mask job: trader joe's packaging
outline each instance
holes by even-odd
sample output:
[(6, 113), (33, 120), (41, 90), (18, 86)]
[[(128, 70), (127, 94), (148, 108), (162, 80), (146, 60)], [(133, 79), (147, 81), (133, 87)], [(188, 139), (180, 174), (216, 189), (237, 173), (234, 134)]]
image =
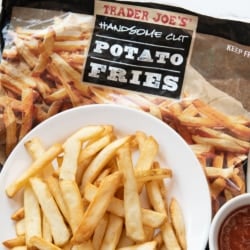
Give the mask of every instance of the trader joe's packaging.
[(249, 95), (250, 73), (249, 69), (250, 55), (250, 24), (242, 21), (228, 20), (206, 16), (176, 7), (149, 3), (104, 1), (88, 2), (75, 1), (71, 3), (38, 1), (4, 1), (1, 16), (2, 55), (0, 67), (0, 132), (2, 165), (20, 139), (39, 123), (64, 110), (77, 106), (98, 103), (113, 103), (127, 106), (147, 112), (162, 120), (178, 132), (190, 146), (199, 160), (209, 182), (214, 212), (227, 200), (246, 191), (244, 166), (250, 146), (250, 100)]

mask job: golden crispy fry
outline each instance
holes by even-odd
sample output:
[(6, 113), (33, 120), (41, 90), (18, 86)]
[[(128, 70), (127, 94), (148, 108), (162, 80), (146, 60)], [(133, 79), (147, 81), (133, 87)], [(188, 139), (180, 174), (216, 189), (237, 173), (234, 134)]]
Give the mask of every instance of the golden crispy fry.
[(26, 244), (29, 248), (30, 247), (29, 242), (30, 238), (34, 236), (42, 237), (42, 217), (40, 209), (39, 203), (30, 185), (26, 185), (25, 189), (24, 190), (24, 199), (25, 227), (25, 236)]
[[(46, 151), (40, 139), (41, 138), (32, 138), (24, 143), (25, 148), (30, 155), (33, 160), (35, 160), (40, 157), (42, 157), (45, 151)], [(52, 164), (48, 164), (44, 169), (42, 174), (43, 174), (44, 177), (49, 176), (54, 172), (54, 168)]]
[(163, 240), (165, 244), (166, 249), (171, 249), (180, 250), (182, 249), (181, 246), (180, 246), (174, 231), (172, 226), (170, 222), (168, 220), (161, 228)]
[(109, 217), (107, 228), (101, 245), (100, 250), (105, 250), (116, 249), (117, 245), (119, 241), (120, 237), (123, 227), (123, 220), (122, 218), (112, 214), (110, 214)]
[(44, 36), (44, 38), (42, 46), (41, 45), (42, 50), (40, 54), (37, 62), (33, 70), (32, 75), (35, 76), (40, 74), (45, 70), (47, 65), (49, 61), (49, 57), (53, 50), (54, 44), (54, 40), (55, 34), (53, 30), (49, 30)]
[(24, 218), (24, 209), (25, 208), (21, 207), (13, 213), (11, 217), (12, 220), (18, 221)]
[(163, 198), (159, 183), (156, 181), (151, 181), (146, 184), (146, 187), (150, 204), (153, 206), (156, 211), (164, 213), (168, 216), (166, 221), (161, 227), (161, 231), (164, 243), (167, 249), (181, 249), (180, 245), (178, 241), (171, 223), (171, 219), (167, 214), (166, 200), (165, 202), (166, 197)]
[(99, 222), (99, 221), (105, 213), (113, 196), (117, 189), (120, 183), (122, 176), (121, 172), (114, 172), (116, 173), (110, 175), (105, 178), (98, 189), (98, 190), (93, 200), (88, 207), (81, 221), (80, 225), (74, 234), (72, 239), (72, 243), (77, 243), (79, 244), (85, 241), (89, 240), (93, 233), (95, 228)]
[(231, 152), (240, 153), (245, 153), (249, 150), (248, 149), (240, 145), (236, 142), (231, 140), (228, 140), (224, 138), (214, 138), (201, 136), (195, 135), (191, 137), (196, 143), (201, 144), (209, 144), (216, 148), (220, 150), (223, 150)]
[(27, 64), (28, 64), (31, 69), (35, 66), (37, 59), (36, 57), (25, 44), (24, 41), (18, 38), (17, 37), (14, 41), (18, 52), (23, 58)]
[(102, 218), (95, 229), (92, 239), (93, 242), (93, 246), (94, 250), (99, 250), (101, 246), (103, 239), (103, 238), (105, 234), (108, 223), (109, 217), (108, 213), (106, 213)]
[(92, 244), (91, 240), (86, 241), (88, 242), (84, 242), (78, 245), (74, 245), (70, 248), (73, 250), (81, 250), (83, 249), (86, 250), (84, 249), (89, 250), (94, 250), (93, 247), (93, 242)]
[(31, 177), (41, 172), (47, 165), (48, 164), (50, 164), (53, 159), (62, 152), (62, 145), (60, 144), (54, 144), (47, 150), (45, 152), (41, 158), (40, 157), (32, 163), (30, 167), (15, 181), (8, 186), (6, 190), (7, 195), (10, 197), (14, 196), (18, 190), (22, 188), (28, 181)]
[(43, 148), (42, 143), (40, 139), (41, 138), (36, 137), (34, 138), (33, 138), (29, 140), (24, 143), (25, 148), (33, 160), (34, 160), (41, 156), (45, 151), (44, 146)]
[(18, 236), (25, 235), (25, 220), (24, 218), (19, 220), (18, 220), (15, 225), (15, 229), (17, 237)]
[(92, 182), (111, 159), (115, 154), (120, 147), (131, 140), (133, 136), (125, 136), (114, 141), (109, 144), (101, 151), (100, 152), (91, 163), (84, 173), (82, 178), (81, 185), (81, 189), (82, 191), (87, 183), (88, 182)]
[(131, 152), (128, 144), (126, 144), (118, 150), (117, 160), (119, 169), (122, 171), (124, 178), (124, 199), (125, 221), (125, 225), (128, 236), (134, 240), (140, 242), (144, 240), (145, 236), (142, 219), (142, 214), (139, 196), (138, 191), (138, 187), (134, 173), (134, 168), (133, 166)]
[(166, 204), (164, 200), (163, 199), (160, 189), (160, 186), (158, 182), (156, 181), (146, 182), (146, 189), (147, 193), (150, 203), (154, 209), (154, 210), (164, 214), (167, 216), (166, 208)]
[(148, 242), (136, 245), (124, 247), (118, 248), (118, 250), (156, 250), (156, 245), (157, 245), (156, 241), (152, 241)]
[(213, 167), (223, 168), (224, 164), (224, 153), (220, 153), (214, 157), (212, 164)]
[(61, 168), (60, 169), (60, 179), (67, 180), (74, 180), (76, 179), (76, 175), (78, 164), (78, 158), (81, 148), (82, 144), (84, 141), (96, 136), (101, 133), (103, 132), (104, 128), (103, 126), (86, 126), (79, 130), (71, 136), (66, 140), (63, 146), (64, 148), (64, 156)]
[(17, 246), (10, 249), (14, 250), (27, 250), (27, 246)]
[(44, 214), (42, 214), (42, 237), (45, 241), (49, 242), (53, 242), (53, 239), (50, 226), (48, 221)]
[(229, 129), (236, 135), (240, 138), (244, 140), (249, 141), (250, 139), (250, 128), (241, 124), (238, 124), (233, 121), (230, 120), (230, 117), (229, 117), (218, 111), (210, 106), (207, 105), (200, 100), (198, 99), (197, 99), (193, 101), (194, 105), (198, 108), (200, 112), (207, 116), (212, 120), (214, 120), (218, 122), (223, 126)]
[(108, 134), (108, 135), (103, 136), (99, 139), (91, 144), (89, 145), (80, 152), (79, 159), (78, 158), (79, 164), (80, 164), (86, 160), (87, 159), (93, 156), (110, 143), (112, 139), (112, 135)]
[(228, 179), (232, 177), (235, 172), (237, 173), (238, 172), (237, 169), (231, 168), (225, 168), (221, 169), (223, 168), (211, 167), (206, 167), (205, 170), (206, 174), (208, 177), (209, 178), (213, 178), (222, 177), (226, 179)]
[(130, 238), (126, 235), (126, 231), (123, 227), (123, 230), (120, 237), (117, 247), (118, 249), (124, 247), (131, 246), (135, 244), (135, 242)]
[(50, 242), (47, 241), (40, 237), (34, 236), (29, 240), (29, 244), (32, 246), (37, 248), (41, 250), (60, 250), (62, 249), (58, 247)]
[(61, 187), (60, 189), (59, 179), (54, 176), (48, 176), (50, 177), (46, 178), (46, 182), (50, 191), (54, 198), (57, 204), (57, 205), (65, 219), (69, 222), (70, 221), (68, 209), (63, 197)]
[(232, 179), (236, 185), (237, 185), (239, 190), (240, 190), (240, 193), (244, 193), (246, 190), (246, 185), (243, 179), (238, 175), (234, 172), (232, 178)]
[(139, 170), (146, 170), (150, 169), (156, 156), (158, 152), (158, 145), (154, 138), (150, 136), (145, 140), (145, 141), (141, 150), (138, 161), (137, 162), (135, 168)]
[(169, 212), (173, 227), (176, 234), (176, 236), (180, 245), (182, 249), (187, 249), (186, 232), (185, 224), (184, 219), (180, 205), (176, 199), (174, 198), (172, 198), (169, 205)]
[(27, 86), (21, 82), (15, 79), (8, 75), (0, 73), (0, 76), (1, 82), (4, 88), (11, 90), (13, 92), (19, 96), (21, 96), (22, 92), (23, 89), (29, 87)]
[(22, 92), (22, 100), (24, 108), (24, 110), (22, 114), (22, 121), (20, 130), (19, 135), (19, 140), (25, 136), (31, 129), (33, 125), (33, 98), (34, 100), (33, 90), (30, 88), (24, 88)]
[(15, 116), (13, 111), (11, 107), (7, 106), (6, 107), (4, 111), (3, 118), (6, 129), (6, 155), (9, 155), (12, 150), (17, 142), (17, 138), (16, 136), (17, 130), (17, 126)]
[(64, 202), (67, 208), (68, 213), (68, 217), (70, 226), (73, 233), (76, 231), (80, 224), (83, 218), (84, 214), (84, 208), (80, 191), (78, 186), (76, 182), (71, 180), (60, 180), (59, 183)]
[(60, 51), (67, 51), (72, 52), (77, 50), (81, 50), (81, 51), (88, 46), (89, 42), (88, 40), (76, 40), (72, 41), (56, 41), (54, 44), (54, 50), (55, 52)]
[(20, 235), (22, 236), (19, 236), (15, 238), (4, 241), (3, 244), (5, 246), (8, 248), (13, 248), (18, 246), (22, 246), (25, 245), (25, 239), (24, 235)]
[(61, 246), (65, 244), (69, 240), (70, 236), (70, 232), (66, 225), (53, 197), (50, 192), (48, 186), (43, 181), (36, 177), (34, 177), (30, 179), (30, 181), (31, 185), (42, 209), (42, 210), (46, 217), (51, 228), (51, 232), (53, 236), (54, 241), (56, 245)]
[(226, 180), (224, 178), (220, 177), (216, 178), (210, 185), (210, 189), (212, 197), (217, 198), (220, 193), (224, 190), (225, 190), (226, 186)]
[(147, 181), (160, 179), (171, 178), (172, 176), (172, 170), (170, 169), (164, 168), (160, 168), (162, 169), (154, 169), (144, 170), (136, 169), (134, 170), (135, 174), (135, 177), (138, 182), (147, 182)]
[[(163, 213), (148, 209), (142, 208), (142, 220), (143, 224), (156, 228), (160, 226), (165, 221), (166, 217), (167, 216)], [(107, 210), (112, 213), (118, 216), (123, 217), (125, 216), (124, 205), (124, 201), (114, 197), (113, 197), (110, 202), (109, 206)], [(97, 191), (97, 189), (94, 185), (89, 183), (86, 186), (84, 194), (84, 198), (88, 200), (89, 202), (92, 201)]]

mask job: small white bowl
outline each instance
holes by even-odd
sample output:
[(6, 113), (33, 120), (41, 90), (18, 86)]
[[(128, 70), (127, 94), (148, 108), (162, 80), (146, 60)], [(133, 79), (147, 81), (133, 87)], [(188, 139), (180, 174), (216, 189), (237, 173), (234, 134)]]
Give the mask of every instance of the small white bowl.
[(209, 238), (209, 249), (212, 250), (219, 250), (218, 243), (218, 238), (220, 229), (222, 224), (229, 214), (236, 210), (238, 208), (242, 207), (246, 205), (250, 205), (250, 193), (246, 193), (239, 195), (226, 202), (218, 211), (215, 215), (213, 219), (210, 227)]

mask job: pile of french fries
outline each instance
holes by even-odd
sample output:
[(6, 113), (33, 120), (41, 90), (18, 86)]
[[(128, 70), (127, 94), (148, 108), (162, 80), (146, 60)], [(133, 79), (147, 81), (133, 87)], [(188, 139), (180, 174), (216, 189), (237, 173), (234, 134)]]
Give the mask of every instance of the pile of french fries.
[(137, 131), (133, 134), (118, 136), (113, 125), (89, 125), (81, 128), (68, 137), (61, 143), (55, 143), (45, 149), (40, 138), (33, 138), (25, 142), (25, 147), (32, 160), (30, 166), (13, 182), (6, 187), (6, 193), (10, 198), (15, 196), (18, 192), (22, 194), (23, 205), (13, 213), (12, 218), (16, 231), (16, 236), (3, 242), (4, 247), (14, 250), (26, 250), (30, 249), (51, 250), (65, 249), (80, 250), (108, 250), (117, 249), (122, 250), (187, 249), (186, 230), (185, 223), (181, 207), (178, 201), (168, 193), (168, 184), (173, 181), (171, 176), (175, 173), (169, 168), (162, 167), (157, 158), (159, 150), (159, 146), (156, 140), (142, 131)]
[(55, 114), (72, 107), (96, 103), (116, 103), (142, 110), (148, 112), (162, 120), (176, 130), (190, 145), (200, 161), (209, 182), (213, 204), (214, 214), (224, 202), (237, 195), (245, 192), (245, 179), (242, 166), (247, 157), (250, 146), (250, 122), (249, 118), (226, 115), (199, 99), (189, 99), (188, 93), (184, 93), (183, 97), (178, 101), (117, 89), (113, 89), (86, 84), (81, 81), (81, 77), (90, 39), (92, 34), (94, 21), (92, 17), (74, 14), (70, 13), (68, 16), (56, 17), (53, 24), (42, 29), (29, 29), (22, 27), (18, 27), (8, 33), (14, 42), (10, 46), (6, 46), (0, 66), (0, 130), (2, 161), (3, 162), (18, 142), (28, 131), (41, 122)]

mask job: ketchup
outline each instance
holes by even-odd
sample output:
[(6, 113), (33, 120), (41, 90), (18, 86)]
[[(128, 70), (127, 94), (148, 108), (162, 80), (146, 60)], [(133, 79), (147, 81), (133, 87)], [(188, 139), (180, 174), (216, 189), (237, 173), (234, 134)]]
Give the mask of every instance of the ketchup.
[(219, 250), (250, 250), (250, 203), (249, 205), (243, 206), (235, 210), (230, 214), (227, 217), (222, 224), (221, 228), (220, 228), (218, 241)]

